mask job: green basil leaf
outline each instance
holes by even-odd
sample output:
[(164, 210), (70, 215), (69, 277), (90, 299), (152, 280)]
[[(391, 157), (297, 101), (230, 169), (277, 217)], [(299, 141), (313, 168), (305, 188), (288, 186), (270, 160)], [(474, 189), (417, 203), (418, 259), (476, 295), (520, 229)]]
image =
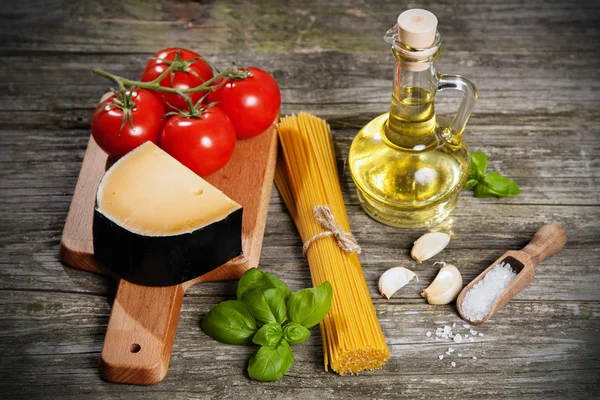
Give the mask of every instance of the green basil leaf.
[(255, 319), (250, 309), (245, 303), (235, 300), (229, 300), (217, 304), (203, 319), (201, 325), (202, 330), (212, 338), (224, 343), (233, 344), (243, 344), (250, 343), (257, 329)]
[(264, 286), (264, 273), (257, 268), (251, 268), (246, 271), (239, 280), (237, 288), (237, 299), (240, 301), (244, 292), (250, 289), (259, 288)]
[(270, 288), (277, 288), (283, 290), (285, 294), (285, 299), (287, 302), (287, 300), (291, 294), (291, 291), (287, 284), (277, 277), (277, 276), (267, 272), (264, 272), (264, 274), (265, 278), (268, 283), (267, 287)]
[(283, 324), (287, 318), (286, 301), (285, 302), (286, 293), (282, 290), (278, 288), (270, 288), (266, 289), (259, 288), (255, 289), (247, 290), (243, 292), (241, 300), (249, 306), (259, 326), (263, 324), (274, 322), (281, 324)]
[(464, 187), (466, 189), (470, 189), (476, 186), (479, 182), (478, 180), (474, 179), (469, 179), (466, 183)]
[(261, 347), (255, 355), (249, 360), (248, 369), (249, 377), (254, 380), (261, 381), (275, 381), (279, 379), (290, 369), (293, 364), (294, 360), (293, 354), (290, 346), (285, 340), (281, 340), (275, 347)]
[(303, 342), (310, 337), (311, 334), (309, 330), (303, 326), (295, 322), (291, 322), (286, 325), (283, 329), (283, 337), (288, 343), (293, 345), (298, 344)]
[(276, 276), (270, 273), (264, 272), (257, 268), (251, 268), (245, 272), (238, 282), (237, 293), (237, 299), (241, 301), (244, 292), (254, 289), (261, 289), (278, 288), (284, 291), (286, 300), (292, 292), (287, 285)]
[(475, 188), (475, 197), (481, 198), (490, 197), (505, 197), (513, 195), (518, 195), (521, 191), (514, 181), (495, 172), (489, 172), (483, 176), (483, 178)]
[(272, 347), (277, 345), (283, 336), (283, 331), (280, 324), (276, 322), (274, 322), (262, 326), (256, 333), (253, 338), (252, 342), (258, 345), (265, 346), (270, 346)]
[(304, 289), (292, 294), (287, 301), (287, 310), (288, 316), (291, 322), (295, 322), (307, 328), (309, 328), (319, 323), (327, 314), (331, 306), (332, 294), (332, 288), (330, 282), (326, 281), (321, 284), (312, 288)]
[(469, 179), (474, 179), (479, 181), (485, 174), (487, 169), (488, 161), (488, 156), (481, 152), (472, 152), (470, 156), (470, 164)]

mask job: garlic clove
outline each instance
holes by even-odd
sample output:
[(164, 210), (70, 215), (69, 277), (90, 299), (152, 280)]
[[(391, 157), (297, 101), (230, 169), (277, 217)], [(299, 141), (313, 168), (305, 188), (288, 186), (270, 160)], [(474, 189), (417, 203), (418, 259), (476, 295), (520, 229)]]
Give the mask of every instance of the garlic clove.
[(463, 284), (462, 276), (456, 267), (442, 262), (442, 266), (435, 279), (421, 294), (427, 300), (429, 304), (448, 304), (455, 300), (462, 288)]
[[(388, 270), (383, 273), (380, 278), (378, 286), (381, 294), (388, 299), (396, 292), (401, 288), (410, 282), (416, 275), (415, 273), (405, 268), (401, 267), (396, 267)], [(417, 279), (418, 282), (418, 276)]]
[(415, 241), (411, 252), (411, 257), (420, 263), (434, 256), (439, 253), (449, 244), (450, 238), (449, 234), (442, 232), (431, 232), (425, 234)]

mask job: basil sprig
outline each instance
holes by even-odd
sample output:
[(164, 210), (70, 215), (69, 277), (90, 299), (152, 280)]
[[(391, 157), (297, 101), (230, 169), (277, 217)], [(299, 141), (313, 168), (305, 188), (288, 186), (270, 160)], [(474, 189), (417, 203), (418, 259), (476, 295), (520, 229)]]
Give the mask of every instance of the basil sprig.
[(212, 338), (228, 344), (245, 344), (252, 343), (262, 346), (249, 361), (248, 372), (250, 378), (259, 381), (274, 381), (279, 379), (293, 366), (294, 358), (290, 345), (300, 344), (310, 337), (309, 328), (319, 323), (327, 314), (331, 306), (332, 296), (332, 285), (327, 281), (315, 287), (301, 290), (292, 294), (288, 286), (275, 275), (254, 268), (247, 271), (240, 279), (237, 290), (237, 300), (224, 301), (216, 305), (202, 320), (201, 327)]
[(519, 194), (520, 190), (516, 183), (510, 179), (501, 175), (496, 172), (487, 172), (488, 160), (488, 156), (481, 152), (472, 152), (470, 158), (470, 167), (469, 178), (465, 185), (465, 189), (474, 189), (474, 194), (476, 198), (497, 197), (505, 197)]
[(217, 340), (229, 344), (245, 344), (250, 343), (257, 329), (255, 319), (248, 305), (243, 302), (236, 300), (229, 300), (217, 304), (206, 316), (202, 321), (202, 328), (208, 335)]

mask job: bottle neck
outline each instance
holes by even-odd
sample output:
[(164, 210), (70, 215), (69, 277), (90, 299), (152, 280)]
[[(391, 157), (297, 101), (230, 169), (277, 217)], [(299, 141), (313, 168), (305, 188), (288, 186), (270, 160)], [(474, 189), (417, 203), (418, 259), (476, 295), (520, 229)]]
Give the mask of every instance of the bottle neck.
[(406, 149), (413, 149), (417, 151), (433, 146), (437, 140), (435, 135), (436, 127), (434, 100), (437, 89), (437, 80), (435, 64), (441, 45), (441, 37), (437, 32), (435, 41), (431, 47), (419, 49), (412, 48), (399, 42), (395, 33), (391, 29), (384, 39), (391, 44), (392, 52), (396, 61), (393, 88), (389, 116), (385, 132), (384, 139), (393, 145)]
[(388, 122), (386, 132), (386, 137), (391, 143), (404, 148), (427, 145), (432, 141), (436, 126), (434, 102), (436, 90), (434, 62), (413, 64), (397, 59), (394, 77), (394, 82)]

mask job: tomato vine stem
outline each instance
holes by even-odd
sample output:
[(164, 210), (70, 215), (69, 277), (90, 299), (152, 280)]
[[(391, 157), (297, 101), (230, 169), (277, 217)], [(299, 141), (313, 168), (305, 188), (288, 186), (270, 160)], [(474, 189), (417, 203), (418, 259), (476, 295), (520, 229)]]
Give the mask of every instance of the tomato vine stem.
[[(170, 93), (174, 93), (186, 98), (188, 94), (204, 91), (211, 91), (215, 90), (230, 79), (245, 79), (248, 75), (248, 71), (230, 70), (226, 70), (218, 74), (207, 80), (200, 85), (193, 88), (183, 89), (177, 89), (161, 86), (159, 82), (170, 73), (174, 68), (172, 64), (157, 78), (150, 82), (137, 81), (118, 76), (100, 69), (93, 69), (92, 73), (110, 80), (118, 84), (121, 89), (127, 86), (133, 86), (137, 88), (146, 89)], [(219, 86), (214, 85), (219, 79), (223, 79)]]
[[(205, 91), (209, 92), (217, 89), (230, 79), (244, 79), (251, 75), (247, 69), (240, 70), (234, 69), (221, 72), (207, 80), (197, 87), (185, 89), (177, 89), (169, 87), (161, 86), (160, 82), (167, 76), (180, 68), (180, 63), (173, 62), (156, 78), (150, 82), (134, 81), (105, 71), (100, 69), (93, 69), (92, 73), (110, 80), (119, 85), (119, 91), (124, 99), (123, 104), (114, 103), (117, 106), (125, 110), (130, 108), (126, 99), (127, 93), (126, 87), (146, 89), (176, 94), (184, 98), (192, 116), (201, 115), (198, 108), (201, 104), (195, 105), (188, 94)], [(214, 84), (221, 79), (219, 85)], [(124, 118), (123, 126), (125, 125), (125, 113)]]

